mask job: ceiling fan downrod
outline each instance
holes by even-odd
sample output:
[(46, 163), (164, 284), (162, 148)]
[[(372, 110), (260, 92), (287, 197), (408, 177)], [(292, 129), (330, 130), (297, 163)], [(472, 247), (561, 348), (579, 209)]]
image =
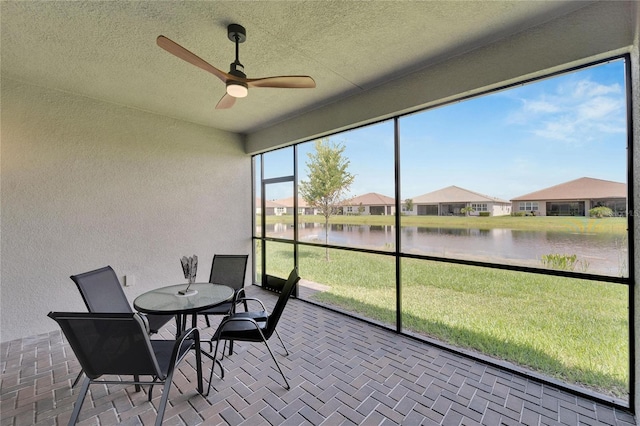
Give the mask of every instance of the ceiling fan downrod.
[(228, 36), (229, 40), (235, 43), (235, 61), (230, 64), (230, 74), (242, 78), (246, 78), (246, 74), (244, 72), (244, 67), (239, 60), (239, 44), (246, 41), (246, 31), (244, 27), (238, 24), (230, 24), (228, 27)]

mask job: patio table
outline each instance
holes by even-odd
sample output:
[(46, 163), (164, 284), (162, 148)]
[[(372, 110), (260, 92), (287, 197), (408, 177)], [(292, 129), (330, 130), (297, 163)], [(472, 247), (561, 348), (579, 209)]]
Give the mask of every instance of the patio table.
[[(187, 315), (192, 314), (192, 328), (197, 326), (197, 312), (232, 300), (234, 296), (234, 289), (226, 285), (207, 283), (195, 283), (189, 284), (185, 283), (155, 289), (138, 296), (134, 301), (134, 306), (139, 312), (157, 314), (174, 314), (176, 319), (176, 337), (186, 330)], [(219, 365), (221, 372), (220, 378), (224, 378), (224, 371), (220, 362), (207, 352), (203, 351), (200, 353)], [(180, 294), (188, 288), (194, 292), (186, 294)]]
[(176, 318), (176, 333), (178, 335), (186, 329), (187, 315), (192, 314), (192, 327), (196, 326), (197, 318), (196, 313), (202, 310), (208, 309), (232, 300), (234, 295), (234, 290), (230, 287), (222, 284), (202, 283), (192, 283), (189, 288), (196, 291), (194, 293), (184, 295), (179, 292), (185, 290), (189, 284), (185, 283), (183, 284), (173, 285), (155, 289), (147, 292), (137, 297), (133, 303), (136, 310), (144, 313), (155, 314), (173, 314)]

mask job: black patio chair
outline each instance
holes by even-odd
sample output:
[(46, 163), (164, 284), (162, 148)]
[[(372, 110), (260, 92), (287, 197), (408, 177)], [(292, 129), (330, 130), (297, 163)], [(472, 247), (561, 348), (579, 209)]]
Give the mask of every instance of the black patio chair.
[[(109, 265), (95, 270), (76, 275), (70, 277), (77, 286), (80, 292), (89, 312), (116, 313), (134, 313), (132, 309), (114, 270)], [(172, 315), (164, 315), (146, 314), (150, 333), (157, 333), (161, 327), (175, 317)]]
[(229, 315), (236, 304), (236, 299), (245, 296), (244, 287), (248, 255), (220, 255), (216, 254), (213, 258), (209, 281), (211, 284), (221, 284), (226, 285), (234, 289), (234, 297), (233, 301), (227, 302), (212, 308), (198, 312), (198, 315), (204, 315), (208, 327), (210, 324), (209, 315)]
[[(163, 391), (155, 424), (159, 426), (162, 424), (174, 372), (177, 366), (191, 349), (195, 349), (197, 377), (197, 391), (203, 393), (201, 358), (198, 329), (192, 328), (187, 330), (175, 340), (151, 340), (147, 331), (146, 319), (138, 313), (103, 313), (85, 312), (79, 313), (51, 312), (47, 315), (59, 324), (86, 375), (82, 385), (68, 425), (76, 423), (90, 384), (122, 384), (151, 385), (148, 397), (151, 402), (153, 385), (163, 384)], [(133, 376), (133, 381), (100, 379), (104, 375)], [(140, 380), (140, 376), (151, 376), (151, 380)]]
[[(110, 266), (101, 268), (80, 274), (70, 276), (71, 280), (75, 283), (82, 297), (89, 312), (100, 313), (133, 313), (133, 312), (115, 272)], [(173, 315), (160, 315), (148, 314), (146, 318), (148, 325), (148, 330), (150, 334), (157, 333), (159, 329), (174, 317)], [(72, 386), (73, 387), (77, 384), (82, 374), (82, 370), (76, 378)]]
[[(278, 370), (282, 376), (286, 384), (286, 390), (291, 388), (269, 345), (268, 341), (274, 333), (281, 317), (287, 302), (294, 290), (300, 278), (295, 267), (291, 272), (273, 309), (270, 314), (266, 314), (266, 318), (257, 320), (251, 317), (252, 313), (248, 312), (233, 313), (222, 320), (212, 339), (216, 341), (214, 354), (214, 360), (217, 356), (218, 347), (220, 340), (231, 341), (264, 342)], [(210, 390), (213, 373), (212, 369), (209, 381), (209, 387), (207, 391), (207, 396)], [(289, 353), (280, 338), (287, 356)], [(257, 312), (256, 317), (257, 319), (263, 312)], [(224, 348), (223, 348), (221, 360), (224, 358)], [(248, 298), (245, 300), (259, 300), (252, 298)], [(245, 301), (238, 298), (238, 302)]]

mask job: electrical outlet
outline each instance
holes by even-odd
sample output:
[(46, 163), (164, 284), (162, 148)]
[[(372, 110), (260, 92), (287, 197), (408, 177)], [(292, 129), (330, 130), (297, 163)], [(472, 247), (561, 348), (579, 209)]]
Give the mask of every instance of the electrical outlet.
[(135, 283), (135, 276), (133, 275), (125, 275), (124, 278), (124, 286), (129, 287), (134, 285)]

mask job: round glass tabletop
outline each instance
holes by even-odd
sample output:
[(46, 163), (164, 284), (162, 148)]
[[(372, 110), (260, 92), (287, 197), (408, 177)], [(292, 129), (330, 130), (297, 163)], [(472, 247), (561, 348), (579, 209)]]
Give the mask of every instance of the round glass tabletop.
[(207, 283), (195, 283), (191, 284), (190, 289), (196, 292), (184, 295), (179, 293), (187, 288), (188, 284), (184, 283), (155, 289), (138, 296), (133, 303), (136, 310), (144, 313), (167, 314), (180, 314), (193, 313), (216, 306), (220, 304), (232, 300), (235, 291), (230, 287), (224, 285)]

